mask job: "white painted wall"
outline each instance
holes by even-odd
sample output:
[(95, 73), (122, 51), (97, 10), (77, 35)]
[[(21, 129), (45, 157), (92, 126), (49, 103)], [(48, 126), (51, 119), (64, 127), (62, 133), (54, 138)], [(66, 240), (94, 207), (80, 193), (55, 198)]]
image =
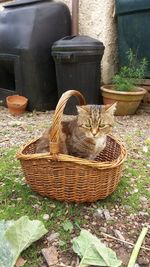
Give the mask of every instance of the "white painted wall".
[[(115, 0), (79, 0), (79, 30), (80, 34), (87, 35), (97, 39), (103, 42), (105, 46), (105, 50), (102, 62), (102, 79), (104, 83), (110, 83), (113, 75), (116, 69), (117, 60), (116, 51), (116, 29), (115, 16), (114, 18), (115, 13), (114, 4), (115, 4)], [(61, 0), (64, 2), (68, 5), (71, 10), (71, 0)]]

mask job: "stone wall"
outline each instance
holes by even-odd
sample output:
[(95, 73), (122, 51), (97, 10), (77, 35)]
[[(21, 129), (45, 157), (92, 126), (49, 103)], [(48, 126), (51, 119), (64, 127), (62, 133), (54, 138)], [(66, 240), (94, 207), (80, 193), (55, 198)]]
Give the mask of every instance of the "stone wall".
[[(104, 83), (110, 83), (111, 81), (112, 76), (116, 69), (117, 62), (116, 49), (116, 31), (115, 10), (114, 8), (115, 0), (79, 0), (79, 30), (80, 34), (87, 35), (92, 36), (90, 37), (96, 38), (103, 42), (105, 46), (105, 50), (102, 62), (102, 79)], [(71, 0), (63, 0), (69, 7), (71, 10)]]

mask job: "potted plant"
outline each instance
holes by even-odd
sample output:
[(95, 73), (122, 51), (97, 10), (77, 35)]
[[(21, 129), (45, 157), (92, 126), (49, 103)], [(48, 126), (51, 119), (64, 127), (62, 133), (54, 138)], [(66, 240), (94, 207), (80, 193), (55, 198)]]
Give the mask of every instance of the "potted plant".
[(112, 103), (117, 102), (116, 116), (117, 115), (131, 115), (135, 113), (144, 95), (147, 91), (143, 88), (139, 86), (141, 83), (145, 75), (148, 63), (146, 59), (144, 58), (137, 62), (137, 60), (136, 56), (131, 49), (127, 52), (128, 65), (121, 67), (119, 73), (115, 74), (113, 78), (113, 84), (111, 85), (105, 85), (101, 87), (103, 99), (104, 104), (108, 104)]

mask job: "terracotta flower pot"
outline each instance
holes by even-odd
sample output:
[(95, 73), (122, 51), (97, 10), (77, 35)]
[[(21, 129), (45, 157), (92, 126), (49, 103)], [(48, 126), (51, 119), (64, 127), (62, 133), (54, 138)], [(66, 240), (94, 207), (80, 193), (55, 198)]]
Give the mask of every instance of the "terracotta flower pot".
[(26, 97), (17, 95), (14, 95), (6, 97), (6, 102), (10, 113), (14, 115), (19, 115), (24, 113), (27, 106), (28, 100)]
[(102, 86), (101, 88), (103, 99), (104, 104), (109, 104), (117, 102), (117, 109), (115, 113), (115, 115), (123, 116), (124, 115), (134, 115), (143, 97), (147, 91), (143, 88), (139, 87), (137, 87), (137, 91), (132, 92), (118, 91), (114, 90), (112, 86), (113, 85), (105, 85), (107, 86)]

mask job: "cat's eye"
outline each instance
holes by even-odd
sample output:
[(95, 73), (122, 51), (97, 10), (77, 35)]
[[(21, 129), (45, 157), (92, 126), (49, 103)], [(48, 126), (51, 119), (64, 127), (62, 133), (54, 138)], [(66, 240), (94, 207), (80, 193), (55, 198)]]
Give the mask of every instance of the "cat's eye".
[(100, 123), (99, 128), (103, 128), (108, 125), (102, 124), (101, 125)]
[(101, 129), (104, 129), (110, 127), (110, 125), (108, 124), (103, 124), (99, 125), (100, 130)]
[(87, 123), (83, 125), (87, 128), (91, 128), (91, 125), (88, 123)]

